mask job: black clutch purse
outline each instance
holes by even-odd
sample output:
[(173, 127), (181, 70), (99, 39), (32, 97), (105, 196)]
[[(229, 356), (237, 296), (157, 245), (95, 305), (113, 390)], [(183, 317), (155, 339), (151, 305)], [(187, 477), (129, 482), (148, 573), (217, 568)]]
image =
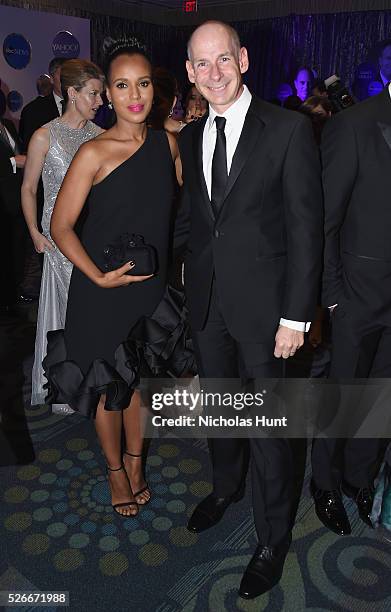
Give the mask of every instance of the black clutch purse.
[(156, 249), (151, 245), (145, 243), (143, 236), (135, 234), (130, 234), (126, 233), (121, 235), (115, 243), (110, 244), (105, 247), (103, 252), (104, 256), (104, 263), (103, 267), (106, 272), (117, 269), (128, 262), (133, 261), (135, 266), (125, 274), (132, 275), (144, 276), (157, 273), (157, 256)]

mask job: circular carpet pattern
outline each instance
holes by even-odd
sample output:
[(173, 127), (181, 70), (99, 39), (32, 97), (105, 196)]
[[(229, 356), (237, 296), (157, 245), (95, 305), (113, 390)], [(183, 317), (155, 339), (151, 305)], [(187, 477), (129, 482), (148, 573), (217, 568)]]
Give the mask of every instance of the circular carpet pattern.
[(146, 477), (152, 492), (151, 502), (145, 507), (140, 507), (137, 517), (122, 518), (113, 512), (102, 456), (89, 449), (89, 441), (85, 438), (74, 437), (66, 441), (63, 449), (48, 447), (40, 451), (34, 464), (20, 467), (16, 471), (16, 483), (5, 491), (4, 500), (15, 509), (4, 518), (4, 526), (7, 531), (16, 535), (24, 555), (34, 557), (46, 555), (58, 572), (71, 573), (87, 562), (89, 546), (100, 551), (98, 564), (101, 575), (118, 577), (128, 569), (130, 559), (136, 556), (147, 567), (157, 567), (166, 564), (177, 549), (190, 547), (196, 544), (198, 536), (187, 531), (188, 507), (182, 497), (192, 495), (192, 507), (205, 495), (211, 491), (211, 484), (199, 478), (202, 468), (201, 462), (184, 456), (179, 444), (163, 443), (156, 447), (147, 459)]

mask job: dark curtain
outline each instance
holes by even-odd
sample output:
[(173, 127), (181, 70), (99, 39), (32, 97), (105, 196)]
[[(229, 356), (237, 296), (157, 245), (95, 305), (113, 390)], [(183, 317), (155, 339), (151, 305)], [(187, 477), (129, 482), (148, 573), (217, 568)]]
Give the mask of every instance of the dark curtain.
[(379, 42), (391, 36), (391, 11), (377, 12), (367, 12), (314, 15), (293, 15), (286, 17), (255, 22), (242, 22), (235, 24), (243, 42), (249, 51), (251, 65), (248, 74), (247, 81), (253, 91), (266, 99), (274, 98), (278, 85), (282, 82), (291, 82), (295, 70), (303, 64), (315, 69), (319, 76), (324, 79), (336, 72), (350, 88), (353, 84), (357, 65), (368, 60), (377, 65), (377, 46)]
[[(274, 98), (278, 85), (282, 82), (291, 82), (294, 70), (301, 65), (306, 64), (315, 69), (320, 77), (326, 78), (336, 72), (350, 87), (353, 83), (356, 66), (370, 58), (376, 62), (375, 48), (378, 42), (391, 36), (391, 10), (332, 14), (294, 15), (278, 18), (232, 23), (239, 33), (243, 44), (248, 48), (250, 59), (250, 68), (246, 77), (246, 81), (253, 92), (266, 99)], [(147, 45), (154, 64), (167, 67), (176, 75), (183, 87), (187, 82), (184, 65), (186, 57), (186, 43), (192, 29), (188, 27), (176, 27), (126, 21), (122, 19), (95, 15), (91, 19), (92, 56), (98, 63), (102, 62), (102, 42), (107, 34), (115, 37), (125, 34), (135, 35)]]
[[(250, 68), (245, 80), (253, 92), (266, 99), (274, 98), (280, 82), (291, 82), (294, 70), (303, 64), (315, 69), (320, 77), (326, 78), (336, 72), (348, 86), (352, 85), (356, 67), (369, 58), (376, 63), (374, 48), (378, 42), (391, 37), (391, 10), (356, 10), (368, 6), (378, 8), (387, 7), (390, 2), (377, 0), (299, 0), (291, 0), (291, 10), (300, 10), (300, 14), (232, 22), (239, 33), (243, 44), (249, 49)], [(31, 0), (23, 3), (23, 7), (39, 10), (45, 10), (91, 19), (91, 58), (99, 64), (103, 63), (102, 44), (105, 37), (109, 35), (115, 38), (124, 34), (134, 34), (147, 45), (154, 64), (165, 66), (175, 74), (183, 87), (187, 85), (185, 66), (187, 40), (194, 26), (159, 25), (116, 16), (107, 16), (93, 12), (96, 3), (92, 0), (77, 2), (71, 0), (54, 2), (46, 0)], [(258, 10), (245, 11), (239, 0), (237, 5), (231, 5), (241, 16), (265, 14), (281, 14), (282, 8), (288, 6), (287, 0), (258, 3)], [(0, 4), (20, 7), (21, 2), (14, 0), (0, 0)], [(351, 7), (353, 12), (329, 12)], [(112, 5), (123, 7), (112, 2), (107, 2), (108, 13)], [(313, 14), (301, 14), (306, 9), (313, 10)], [(217, 18), (219, 13), (207, 16)], [(98, 10), (103, 11), (103, 2)]]

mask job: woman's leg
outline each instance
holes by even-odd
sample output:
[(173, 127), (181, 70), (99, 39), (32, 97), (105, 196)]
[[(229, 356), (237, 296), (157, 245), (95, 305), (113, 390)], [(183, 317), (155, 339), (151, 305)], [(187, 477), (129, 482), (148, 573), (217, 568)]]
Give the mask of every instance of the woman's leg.
[(123, 411), (123, 423), (125, 432), (126, 450), (123, 459), (124, 464), (132, 489), (135, 493), (135, 500), (142, 506), (150, 500), (150, 492), (145, 481), (143, 471), (143, 460), (142, 456), (143, 444), (143, 433), (144, 429), (142, 421), (140, 405), (140, 393), (135, 390), (130, 404), (128, 408)]
[(104, 409), (105, 397), (106, 396), (102, 395), (98, 405), (95, 422), (95, 426), (98, 438), (103, 450), (108, 468), (108, 479), (112, 496), (112, 505), (129, 502), (129, 505), (125, 505), (116, 509), (119, 514), (126, 516), (134, 516), (138, 511), (128, 478), (124, 469), (118, 469), (123, 465), (121, 453), (122, 411), (115, 411), (111, 412)]

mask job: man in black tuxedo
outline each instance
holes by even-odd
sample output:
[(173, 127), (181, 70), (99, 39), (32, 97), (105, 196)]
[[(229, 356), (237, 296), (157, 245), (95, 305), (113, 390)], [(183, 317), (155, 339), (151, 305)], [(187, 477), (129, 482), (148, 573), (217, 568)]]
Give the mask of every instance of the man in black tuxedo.
[(1, 255), (1, 310), (5, 312), (11, 310), (16, 300), (17, 288), (22, 279), (23, 271), (25, 250), (28, 238), (28, 234), (21, 207), (20, 193), (23, 175), (23, 169), (25, 161), (25, 156), (21, 154), (22, 146), (15, 127), (12, 121), (0, 117), (0, 212), (2, 228)]
[[(322, 201), (319, 164), (310, 124), (302, 115), (277, 108), (252, 96), (241, 80), (249, 64), (246, 48), (241, 47), (236, 31), (222, 22), (208, 22), (195, 30), (189, 42), (187, 68), (189, 79), (209, 102), (209, 114), (183, 129), (179, 143), (183, 168), (184, 194), (175, 229), (175, 245), (180, 246), (186, 240), (188, 249), (185, 266), (185, 284), (191, 325), (200, 375), (206, 378), (280, 378), (283, 374), (282, 358), (292, 356), (303, 343), (303, 335), (314, 313), (318, 289), (322, 243)], [(251, 439), (254, 518), (260, 543), (241, 581), (240, 592), (241, 597), (252, 598), (269, 590), (279, 581), (291, 539), (293, 496), (293, 459), (288, 439)], [(229, 504), (242, 497), (246, 451), (243, 439), (211, 439), (210, 447), (213, 470), (213, 492), (198, 505), (188, 524), (188, 530), (199, 532), (215, 525), (222, 517)]]
[[(389, 202), (391, 183), (391, 90), (389, 85), (380, 94), (339, 113), (327, 123), (322, 135), (322, 154), (325, 207), (325, 250), (323, 288), (323, 303), (332, 310), (332, 358), (330, 376), (335, 379), (372, 378), (391, 377), (391, 208)], [(314, 499), (319, 518), (328, 528), (341, 535), (350, 533), (351, 529), (342, 501), (341, 489), (356, 501), (361, 519), (369, 525), (373, 499), (373, 485), (382, 456), (384, 441), (373, 439), (319, 439), (314, 442), (312, 462)]]
[(19, 131), (20, 137), (23, 143), (26, 152), (32, 135), (38, 128), (62, 114), (62, 99), (60, 75), (61, 75), (61, 67), (65, 60), (64, 58), (53, 58), (49, 64), (49, 74), (52, 80), (53, 86), (53, 90), (51, 94), (47, 96), (39, 96), (26, 105), (21, 112)]

